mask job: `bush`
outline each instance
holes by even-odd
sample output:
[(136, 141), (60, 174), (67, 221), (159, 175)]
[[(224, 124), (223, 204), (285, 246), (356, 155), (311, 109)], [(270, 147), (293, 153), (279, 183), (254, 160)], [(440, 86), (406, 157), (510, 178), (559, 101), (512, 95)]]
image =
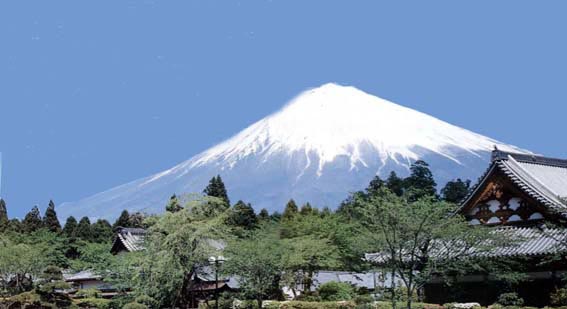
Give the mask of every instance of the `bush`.
[(374, 298), (370, 295), (369, 294), (366, 294), (362, 295), (358, 295), (354, 298), (354, 302), (358, 305), (369, 304), (374, 302)]
[(519, 297), (517, 293), (513, 292), (509, 293), (504, 293), (500, 295), (497, 301), (497, 303), (503, 306), (515, 306), (520, 307), (524, 304), (524, 300), (520, 297)]
[(122, 308), (125, 309), (148, 309), (148, 307), (146, 305), (135, 302), (132, 302), (127, 304)]
[(80, 308), (88, 308), (107, 309), (111, 309), (110, 305), (111, 301), (106, 299), (96, 298), (85, 298), (74, 302)]
[(557, 306), (563, 306), (567, 305), (567, 288), (560, 288), (562, 289), (557, 289), (552, 293), (550, 295), (550, 301), (552, 305)]
[(321, 285), (318, 289), (318, 293), (323, 301), (338, 301), (351, 300), (355, 294), (354, 289), (350, 284), (331, 281)]
[(81, 289), (75, 293), (75, 296), (79, 298), (100, 298), (100, 291), (96, 289)]
[(145, 295), (141, 295), (136, 297), (134, 302), (137, 303), (145, 305), (150, 308), (157, 308), (158, 306), (158, 302), (153, 298), (149, 296)]

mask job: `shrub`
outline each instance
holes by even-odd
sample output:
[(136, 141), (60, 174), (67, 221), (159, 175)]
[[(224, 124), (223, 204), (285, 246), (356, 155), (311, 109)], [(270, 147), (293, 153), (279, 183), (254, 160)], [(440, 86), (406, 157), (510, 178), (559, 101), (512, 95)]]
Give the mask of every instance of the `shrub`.
[(499, 296), (497, 303), (503, 306), (515, 306), (520, 307), (524, 304), (524, 300), (520, 297), (519, 297), (517, 293), (512, 292), (510, 293), (504, 293)]
[(374, 298), (370, 295), (369, 294), (366, 294), (362, 295), (358, 295), (354, 298), (354, 302), (358, 305), (367, 304), (374, 302)]
[(111, 309), (110, 305), (111, 301), (106, 299), (96, 298), (85, 298), (74, 302), (80, 308), (88, 308), (107, 309)]
[[(290, 302), (283, 302), (276, 308), (285, 309), (353, 309), (357, 307), (354, 302), (341, 301), (339, 302), (310, 302), (292, 301)], [(269, 308), (274, 308), (273, 306)]]
[(550, 295), (550, 301), (552, 305), (557, 306), (563, 306), (567, 305), (567, 288), (560, 288), (562, 289), (557, 289), (552, 293)]
[(96, 289), (81, 289), (75, 293), (75, 296), (79, 298), (100, 298), (100, 291)]
[(354, 289), (350, 284), (331, 281), (321, 285), (318, 289), (318, 293), (323, 301), (334, 301), (351, 300), (354, 295)]
[(145, 305), (150, 308), (154, 308), (158, 307), (158, 302), (153, 298), (149, 296), (145, 295), (141, 295), (136, 297), (134, 302)]
[(148, 307), (146, 305), (135, 302), (132, 302), (127, 304), (122, 308), (125, 309), (148, 309)]

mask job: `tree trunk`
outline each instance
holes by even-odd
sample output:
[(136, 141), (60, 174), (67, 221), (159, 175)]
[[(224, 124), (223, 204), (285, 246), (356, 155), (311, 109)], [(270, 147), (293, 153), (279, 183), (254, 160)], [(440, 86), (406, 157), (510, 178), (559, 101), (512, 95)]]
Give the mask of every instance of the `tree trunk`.
[(263, 302), (261, 297), (260, 296), (257, 300), (258, 304), (258, 308), (260, 309), (262, 308), (262, 304)]
[(396, 289), (395, 276), (395, 272), (394, 268), (392, 268), (391, 279), (391, 295), (392, 309), (396, 309)]

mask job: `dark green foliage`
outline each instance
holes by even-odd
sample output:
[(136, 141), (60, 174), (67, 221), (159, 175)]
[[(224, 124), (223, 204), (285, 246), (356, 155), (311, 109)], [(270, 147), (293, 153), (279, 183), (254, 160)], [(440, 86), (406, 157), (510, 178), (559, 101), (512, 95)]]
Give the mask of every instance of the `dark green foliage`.
[(91, 223), (88, 217), (84, 217), (82, 218), (81, 218), (77, 226), (75, 236), (83, 240), (87, 241), (91, 241), (93, 238), (91, 227)]
[(128, 211), (127, 210), (123, 210), (118, 218), (113, 225), (113, 229), (115, 229), (119, 227), (129, 227), (130, 223), (130, 215)]
[(404, 181), (402, 178), (398, 177), (396, 173), (392, 171), (386, 181), (386, 186), (390, 191), (398, 196), (402, 196), (404, 194), (405, 186)]
[(175, 212), (179, 211), (183, 208), (180, 203), (176, 195), (174, 195), (176, 194), (172, 195), (167, 205), (166, 206), (166, 211), (171, 212)]
[(65, 224), (63, 228), (63, 234), (68, 237), (75, 237), (76, 235), (76, 231), (78, 223), (77, 223), (76, 219), (72, 216), (71, 216), (69, 217), (68, 217)]
[(8, 229), (9, 220), (8, 217), (6, 204), (4, 200), (2, 199), (0, 199), (0, 232), (2, 232)]
[(290, 220), (294, 218), (298, 213), (298, 207), (294, 200), (292, 199), (290, 200), (289, 200), (285, 207), (282, 217), (283, 220)]
[(36, 231), (42, 228), (43, 224), (38, 207), (34, 206), (30, 212), (26, 214), (23, 221), (22, 222), (22, 227), (24, 231), (24, 232), (29, 233)]
[(216, 197), (222, 199), (226, 204), (228, 208), (231, 204), (230, 203), (225, 185), (220, 176), (221, 175), (217, 175), (217, 176), (212, 178), (209, 183), (207, 187), (204, 189), (203, 193), (207, 195), (207, 196)]
[(144, 221), (146, 216), (142, 213), (140, 212), (137, 212), (130, 214), (129, 218), (128, 223), (126, 226), (126, 227), (137, 228), (144, 228)]
[(554, 291), (550, 296), (550, 301), (552, 305), (557, 306), (567, 306), (567, 288), (559, 288)]
[(71, 300), (67, 293), (63, 293), (62, 290), (68, 289), (71, 287), (63, 280), (63, 276), (61, 271), (58, 267), (54, 266), (48, 266), (44, 271), (41, 277), (40, 284), (36, 287), (36, 292), (44, 303), (54, 304), (58, 308), (65, 308), (71, 306)]
[(10, 220), (8, 224), (8, 230), (17, 233), (21, 233), (24, 231), (23, 228), (22, 223), (16, 218), (14, 218)]
[(347, 283), (337, 282), (332, 281), (322, 284), (318, 289), (318, 293), (323, 301), (341, 301), (350, 300), (354, 297), (355, 293), (354, 289), (351, 285)]
[(255, 228), (258, 223), (258, 219), (252, 207), (249, 203), (247, 204), (240, 200), (234, 205), (231, 211), (229, 218), (229, 224), (233, 226), (240, 227), (246, 230), (251, 230)]
[(433, 175), (428, 165), (425, 161), (421, 160), (417, 160), (411, 165), (410, 169), (411, 173), (409, 177), (405, 179), (405, 188), (409, 191), (410, 199), (415, 201), (423, 197), (432, 196), (436, 196), (436, 183), (434, 180)]
[(386, 185), (386, 182), (379, 177), (379, 175), (376, 175), (370, 182), (368, 187), (366, 188), (366, 192), (369, 194), (374, 194), (377, 192)]
[(319, 211), (318, 210), (317, 208), (313, 208), (309, 202), (308, 202), (302, 206), (299, 212), (300, 214), (305, 216), (306, 215), (310, 215), (315, 214)]
[(468, 194), (470, 189), (471, 181), (469, 180), (464, 181), (459, 178), (453, 181), (449, 181), (446, 185), (441, 191), (442, 199), (448, 202), (452, 203), (457, 204), (463, 200)]
[(330, 208), (329, 207), (325, 207), (321, 210), (320, 215), (320, 216), (324, 218), (325, 217), (331, 216), (333, 214)]
[(45, 212), (43, 220), (43, 226), (50, 231), (53, 232), (57, 233), (61, 231), (61, 226), (56, 214), (54, 201), (50, 200), (49, 204)]
[(520, 297), (519, 297), (517, 293), (512, 292), (510, 293), (505, 293), (501, 294), (498, 298), (497, 303), (503, 306), (511, 306), (520, 307), (524, 304), (524, 300)]
[(258, 220), (262, 222), (266, 222), (270, 220), (270, 216), (268, 210), (264, 208), (259, 212), (258, 216)]
[(281, 221), (282, 217), (282, 214), (277, 211), (273, 212), (270, 216), (271, 220), (275, 222), (277, 222)]
[(112, 227), (108, 221), (103, 219), (98, 219), (91, 227), (92, 236), (91, 240), (98, 243), (102, 243), (109, 242), (112, 238), (113, 234)]

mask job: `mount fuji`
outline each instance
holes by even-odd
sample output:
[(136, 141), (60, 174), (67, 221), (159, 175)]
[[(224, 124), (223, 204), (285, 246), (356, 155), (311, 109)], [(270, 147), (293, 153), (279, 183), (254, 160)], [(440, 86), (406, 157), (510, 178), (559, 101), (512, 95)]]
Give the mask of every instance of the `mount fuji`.
[(122, 185), (76, 202), (62, 204), (58, 211), (62, 217), (70, 216), (115, 219), (123, 209), (153, 213), (162, 212), (169, 197), (173, 194), (201, 192), (213, 176), (221, 174), (232, 202), (241, 199), (252, 204), (256, 209), (281, 210), (291, 197), (299, 203), (309, 202), (319, 207), (329, 206), (334, 209), (350, 192), (363, 189), (376, 174), (386, 177), (392, 170), (401, 175), (407, 175), (410, 164), (419, 158), (429, 163), (439, 186), (456, 177), (476, 180), (487, 166), (491, 151), (495, 146), (504, 151), (527, 152), (518, 148), (455, 126), (420, 112), (396, 104), (369, 94), (355, 88), (333, 84), (328, 84), (303, 92), (279, 111), (255, 123), (231, 138), (166, 171)]

